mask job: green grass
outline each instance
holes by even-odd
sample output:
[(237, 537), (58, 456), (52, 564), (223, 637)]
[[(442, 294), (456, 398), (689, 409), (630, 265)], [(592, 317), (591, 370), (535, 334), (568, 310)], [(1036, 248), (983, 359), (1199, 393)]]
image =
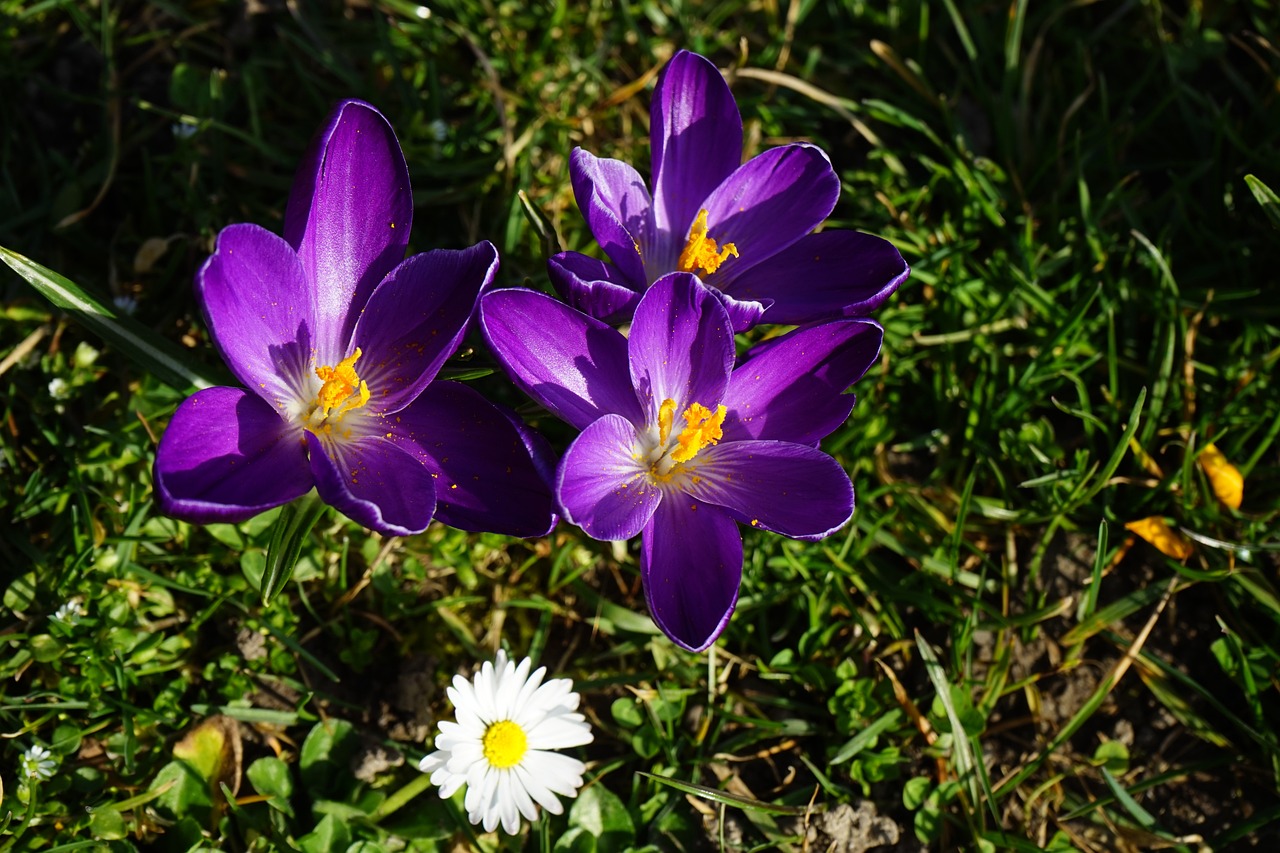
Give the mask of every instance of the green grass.
[[(0, 2), (0, 244), (61, 274), (101, 300), (134, 299), (136, 326), (186, 359), (188, 377), (150, 373), (15, 275), (0, 274), (0, 554), (4, 592), (0, 623), (0, 850), (191, 849), (202, 842), (227, 850), (551, 850), (570, 827), (580, 829), (574, 850), (827, 850), (838, 813), (868, 800), (904, 850), (1245, 849), (1274, 840), (1280, 815), (1280, 442), (1280, 233), (1246, 177), (1280, 188), (1280, 25), (1269, 3), (794, 2), (443, 3), (424, 19), (410, 1), (256, 3)], [(414, 251), (491, 239), (503, 255), (500, 284), (544, 287), (548, 247), (593, 250), (566, 178), (572, 146), (646, 165), (649, 76), (680, 46), (703, 52), (732, 73), (751, 153), (792, 138), (826, 148), (845, 186), (831, 224), (882, 234), (902, 249), (914, 274), (884, 310), (885, 360), (859, 384), (853, 418), (824, 444), (854, 477), (859, 506), (852, 525), (819, 544), (749, 533), (741, 606), (712, 656), (683, 654), (656, 633), (644, 612), (635, 551), (592, 541), (570, 525), (532, 542), (436, 528), (387, 542), (331, 514), (320, 520), (291, 579), (267, 606), (257, 594), (274, 518), (199, 528), (159, 516), (150, 490), (155, 441), (193, 377), (229, 380), (199, 320), (189, 282), (222, 226), (248, 220), (278, 231), (294, 165), (334, 99), (365, 97), (386, 113), (404, 145), (415, 190)], [(596, 732), (587, 787), (568, 817), (548, 817), (515, 840), (476, 836), (459, 801), (441, 802), (414, 768), (447, 704), (443, 686), (502, 645), (575, 679)], [(1198, 537), (1193, 556), (1178, 562), (1131, 538), (1124, 523), (1159, 514)], [(1195, 458), (1210, 440), (1245, 474), (1244, 506), (1223, 509)], [(22, 755), (39, 743), (58, 765), (49, 781), (22, 782)], [(495, 373), (474, 380), (487, 394), (521, 406), (517, 393)], [(525, 404), (529, 419), (563, 449), (567, 430)], [(479, 343), (457, 367), (491, 366)], [(78, 621), (52, 618), (70, 600), (84, 607)], [(392, 758), (352, 771), (377, 746)]]

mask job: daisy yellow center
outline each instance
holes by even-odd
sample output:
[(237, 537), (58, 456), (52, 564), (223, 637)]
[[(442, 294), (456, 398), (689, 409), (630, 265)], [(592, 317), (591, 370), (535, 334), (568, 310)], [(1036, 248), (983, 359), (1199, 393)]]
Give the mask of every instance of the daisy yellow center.
[(482, 738), (483, 755), (490, 765), (499, 769), (505, 769), (518, 765), (528, 751), (527, 736), (522, 728), (514, 721), (504, 720), (489, 725)]
[(360, 379), (353, 366), (363, 353), (357, 347), (351, 355), (334, 366), (320, 366), (316, 368), (316, 373), (323, 383), (315, 399), (314, 411), (320, 414), (322, 420), (362, 407), (369, 401), (371, 395), (366, 381)]
[(730, 256), (738, 257), (738, 249), (734, 243), (725, 243), (721, 248), (715, 240), (708, 236), (708, 211), (701, 208), (690, 230), (686, 244), (678, 260), (679, 271), (695, 273), (701, 270), (708, 274), (714, 273)]
[(650, 473), (660, 481), (665, 482), (669, 480), (677, 467), (693, 460), (703, 448), (717, 443), (723, 436), (722, 427), (727, 411), (723, 404), (718, 405), (714, 411), (697, 402), (690, 404), (681, 414), (684, 426), (672, 441), (675, 424), (676, 402), (669, 398), (661, 403), (658, 414), (659, 439), (655, 454), (651, 459)]

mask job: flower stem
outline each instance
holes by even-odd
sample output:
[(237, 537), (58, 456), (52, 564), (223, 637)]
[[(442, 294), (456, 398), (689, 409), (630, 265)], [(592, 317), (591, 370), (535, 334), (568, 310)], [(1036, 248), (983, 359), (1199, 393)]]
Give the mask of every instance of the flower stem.
[(416, 777), (388, 797), (375, 810), (370, 816), (370, 820), (375, 824), (389, 816), (426, 790), (431, 786), (430, 774), (420, 772)]

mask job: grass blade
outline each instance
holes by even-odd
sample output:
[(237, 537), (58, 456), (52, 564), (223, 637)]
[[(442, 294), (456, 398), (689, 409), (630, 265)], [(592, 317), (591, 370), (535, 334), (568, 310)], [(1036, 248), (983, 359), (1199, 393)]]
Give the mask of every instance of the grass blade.
[(119, 316), (67, 278), (7, 248), (0, 247), (0, 259), (27, 281), (48, 300), (71, 315), (78, 323), (117, 347), (144, 369), (174, 388), (188, 393), (217, 383), (190, 364), (181, 350), (131, 318)]
[(647, 778), (685, 793), (704, 798), (720, 804), (749, 810), (782, 815), (802, 815), (820, 810), (822, 806), (788, 806), (770, 803), (732, 794), (722, 790), (698, 784), (655, 775), (642, 771), (637, 771), (637, 775)]
[(1280, 197), (1265, 184), (1254, 175), (1250, 174), (1245, 176), (1246, 183), (1274, 227), (1280, 228)]

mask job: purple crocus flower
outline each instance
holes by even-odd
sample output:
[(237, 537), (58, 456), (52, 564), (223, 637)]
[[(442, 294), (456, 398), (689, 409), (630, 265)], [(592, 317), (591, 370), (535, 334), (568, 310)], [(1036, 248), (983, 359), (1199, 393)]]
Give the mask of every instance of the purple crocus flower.
[(899, 252), (885, 239), (859, 232), (836, 230), (812, 233), (833, 210), (841, 185), (825, 153), (814, 145), (798, 143), (770, 149), (742, 164), (742, 119), (728, 86), (713, 63), (696, 54), (681, 50), (663, 70), (651, 103), (652, 195), (633, 166), (574, 149), (569, 165), (576, 201), (596, 239), (613, 264), (571, 251), (549, 258), (549, 273), (560, 294), (573, 306), (602, 320), (623, 321), (631, 316), (643, 292), (661, 276), (674, 271), (694, 272), (720, 295), (738, 332), (761, 321), (792, 325), (840, 317), (868, 316), (905, 281), (910, 271)]
[(535, 537), (553, 526), (548, 467), (531, 433), (466, 385), (432, 380), (462, 339), (481, 293), (490, 287), (499, 262), (495, 248), (485, 241), (462, 251), (436, 250), (404, 259), (413, 214), (407, 165), (390, 124), (374, 107), (355, 100), (337, 105), (297, 173), (286, 211), (283, 238), (253, 224), (232, 224), (218, 235), (215, 251), (197, 273), (196, 290), (212, 339), (243, 388), (215, 387), (199, 391), (178, 407), (158, 447), (154, 477), (160, 508), (171, 516), (198, 523), (240, 521), (317, 489), (322, 499), (362, 525), (391, 536), (422, 532), (433, 517), (456, 527)]
[(737, 602), (744, 554), (737, 522), (803, 539), (822, 538), (847, 523), (853, 511), (853, 488), (838, 462), (816, 448), (818, 441), (846, 421), (855, 397), (841, 393), (876, 361), (882, 338), (882, 328), (868, 319), (839, 319), (798, 329), (756, 348), (737, 367), (730, 316), (716, 295), (692, 274), (676, 273), (661, 278), (640, 298), (628, 338), (607, 325), (542, 294), (522, 289), (496, 290), (481, 299), (481, 325), (490, 346), (515, 382), (545, 407), (581, 431), (558, 465), (556, 497), (565, 515), (595, 539), (620, 540), (642, 535), (641, 572), (650, 612), (665, 634), (682, 647), (698, 652), (710, 645), (724, 628)]

